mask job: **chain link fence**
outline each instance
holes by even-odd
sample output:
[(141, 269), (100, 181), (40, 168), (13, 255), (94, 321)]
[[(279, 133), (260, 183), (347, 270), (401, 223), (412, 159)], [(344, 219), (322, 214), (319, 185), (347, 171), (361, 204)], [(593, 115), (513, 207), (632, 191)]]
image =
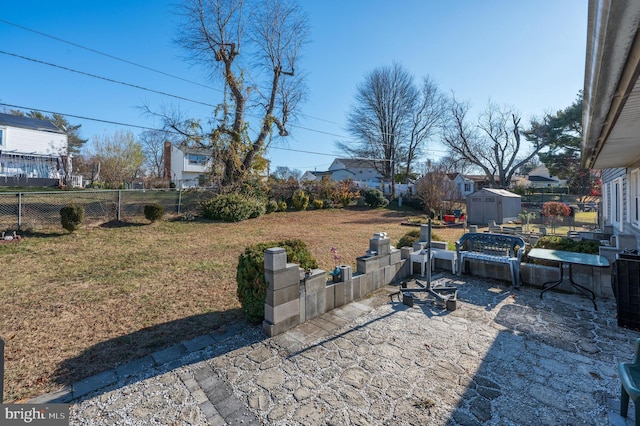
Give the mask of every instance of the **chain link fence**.
[(6, 193), (0, 193), (0, 229), (21, 231), (28, 230), (35, 231), (43, 229), (61, 227), (60, 213), (61, 208), (72, 203), (85, 206), (85, 224), (94, 225), (116, 220), (121, 221), (129, 221), (144, 220), (144, 205), (155, 203), (162, 205), (166, 214), (192, 216), (197, 212), (200, 201), (215, 196), (212, 192), (207, 191), (177, 190), (107, 190), (91, 191), (82, 191), (30, 192)]

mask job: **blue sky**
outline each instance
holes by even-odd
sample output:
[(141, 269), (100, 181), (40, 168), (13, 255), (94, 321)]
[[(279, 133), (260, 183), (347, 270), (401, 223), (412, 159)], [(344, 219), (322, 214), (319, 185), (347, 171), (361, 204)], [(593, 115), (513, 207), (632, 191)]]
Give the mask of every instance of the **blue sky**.
[[(376, 67), (391, 65), (394, 61), (404, 66), (418, 81), (427, 74), (444, 91), (471, 103), (476, 114), (490, 101), (518, 109), (526, 125), (530, 118), (570, 106), (583, 86), (587, 17), (587, 2), (580, 0), (461, 0), (457, 1), (399, 0), (307, 0), (299, 2), (309, 15), (312, 42), (306, 46), (302, 65), (308, 75), (309, 98), (302, 107), (300, 119), (292, 129), (292, 136), (276, 144), (268, 155), (273, 167), (284, 166), (300, 170), (326, 170), (334, 158), (341, 156), (334, 146), (335, 141), (350, 139), (345, 129), (345, 118), (352, 104), (357, 85)], [(194, 66), (184, 59), (185, 53), (173, 41), (179, 28), (173, 0), (113, 0), (108, 2), (80, 1), (3, 1), (0, 16), (0, 67), (0, 103), (153, 128), (159, 127), (158, 121), (142, 113), (143, 104), (156, 111), (177, 106), (192, 117), (206, 119), (211, 113), (210, 107), (100, 80), (8, 55), (19, 55), (210, 104), (220, 102), (219, 82), (207, 81), (207, 71)], [(202, 84), (197, 85), (126, 64), (25, 30), (1, 21), (6, 21)], [(69, 117), (71, 124), (82, 124), (81, 136), (86, 138), (123, 129), (139, 133), (139, 129)], [(429, 147), (428, 158), (437, 158), (446, 153), (435, 140)]]

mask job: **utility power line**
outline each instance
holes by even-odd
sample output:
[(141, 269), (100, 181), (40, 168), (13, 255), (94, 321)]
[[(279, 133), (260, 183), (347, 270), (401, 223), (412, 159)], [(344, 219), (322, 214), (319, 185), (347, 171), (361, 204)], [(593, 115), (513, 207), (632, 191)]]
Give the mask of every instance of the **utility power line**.
[(216, 91), (223, 92), (222, 90), (196, 82), (159, 70), (140, 64), (109, 54), (57, 37), (23, 26), (17, 24), (0, 18), (0, 22), (43, 36), (78, 48), (86, 50), (99, 55), (147, 70), (166, 76)]
[[(162, 75), (182, 81), (202, 87), (222, 93), (224, 93), (223, 90), (197, 82), (160, 70), (119, 57), (73, 42), (30, 28), (5, 20), (0, 18), (0, 22), (23, 30), (73, 46), (111, 59), (153, 72)], [(320, 121), (341, 126), (342, 124), (329, 120), (301, 113), (303, 116)]]
[(41, 64), (61, 69), (67, 71), (83, 75), (126, 86), (170, 97), (177, 99), (195, 103), (206, 106), (215, 108), (215, 105), (211, 104), (164, 92), (129, 83), (124, 82), (90, 73), (55, 64), (32, 58), (1, 50), (0, 49), (0, 54), (2, 54)]

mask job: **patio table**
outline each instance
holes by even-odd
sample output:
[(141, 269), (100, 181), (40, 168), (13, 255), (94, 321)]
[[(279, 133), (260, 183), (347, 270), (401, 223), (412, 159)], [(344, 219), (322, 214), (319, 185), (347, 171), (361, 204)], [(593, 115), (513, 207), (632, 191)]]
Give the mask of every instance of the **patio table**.
[(566, 278), (563, 273), (563, 269), (564, 265), (568, 265), (569, 273), (568, 277), (572, 286), (582, 293), (590, 295), (596, 311), (597, 307), (595, 300), (595, 293), (591, 290), (575, 282), (572, 276), (572, 265), (583, 265), (595, 267), (609, 267), (609, 261), (603, 256), (593, 254), (579, 253), (548, 249), (534, 248), (528, 253), (528, 257), (535, 259), (557, 262), (559, 263), (560, 279), (557, 281), (544, 282), (542, 290), (540, 294), (540, 299), (545, 292), (561, 284)]

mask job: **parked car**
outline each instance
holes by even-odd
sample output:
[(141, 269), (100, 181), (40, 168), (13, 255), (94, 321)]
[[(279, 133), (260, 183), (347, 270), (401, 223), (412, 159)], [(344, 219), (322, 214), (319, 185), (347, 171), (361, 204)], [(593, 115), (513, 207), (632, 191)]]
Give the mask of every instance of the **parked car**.
[(597, 204), (594, 202), (586, 202), (584, 206), (584, 211), (586, 212), (597, 211)]

